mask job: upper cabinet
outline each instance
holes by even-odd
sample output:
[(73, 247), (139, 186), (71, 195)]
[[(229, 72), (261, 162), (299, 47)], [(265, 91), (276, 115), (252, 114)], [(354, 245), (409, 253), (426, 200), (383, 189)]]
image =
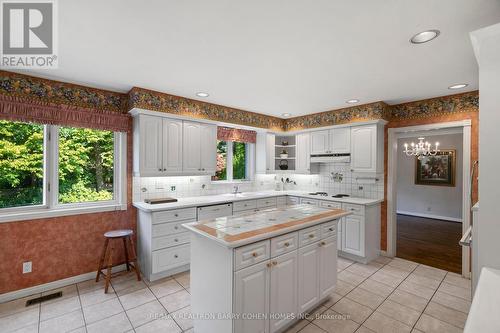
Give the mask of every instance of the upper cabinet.
[(310, 133), (301, 133), (296, 136), (296, 155), (295, 168), (297, 173), (310, 173), (311, 168), (310, 159), (310, 146), (311, 148), (310, 140), (311, 136)]
[(134, 171), (153, 176), (160, 176), (163, 174), (162, 155), (162, 118), (154, 116), (142, 115), (134, 120)]
[(384, 136), (383, 125), (372, 124), (374, 125), (355, 126), (351, 128), (351, 172), (370, 173), (379, 173), (383, 172), (384, 148)]
[(275, 170), (275, 134), (266, 133), (266, 138), (265, 150), (266, 158), (266, 172), (269, 173), (273, 173)]
[(351, 132), (350, 127), (341, 127), (337, 128), (328, 130), (316, 131), (311, 132), (311, 150), (310, 154), (320, 154), (343, 153), (350, 153)]
[(183, 169), (184, 173), (195, 174), (201, 173), (204, 174), (211, 174), (215, 172), (216, 164), (216, 152), (217, 130), (216, 126), (212, 125), (187, 121), (183, 121), (183, 141), (184, 145), (183, 154)]
[(183, 163), (183, 139), (182, 141), (183, 126), (182, 121), (164, 118), (162, 122), (162, 127), (163, 131), (162, 140), (163, 150), (162, 157), (164, 173), (177, 173), (182, 172)]

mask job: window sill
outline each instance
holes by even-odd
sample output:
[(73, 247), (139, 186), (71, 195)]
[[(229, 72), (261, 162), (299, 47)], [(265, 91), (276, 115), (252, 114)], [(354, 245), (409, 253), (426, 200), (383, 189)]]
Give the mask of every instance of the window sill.
[(16, 222), (17, 221), (34, 220), (42, 218), (49, 218), (66, 216), (104, 212), (126, 210), (128, 205), (124, 204), (120, 204), (112, 203), (114, 204), (96, 205), (84, 207), (78, 207), (50, 209), (45, 208), (30, 210), (19, 212), (10, 212), (4, 215), (0, 210), (0, 223)]
[(222, 180), (218, 181), (211, 181), (210, 184), (213, 185), (230, 185), (235, 184), (233, 185), (244, 184), (249, 184), (253, 182), (253, 180), (237, 180), (229, 181), (225, 180)]

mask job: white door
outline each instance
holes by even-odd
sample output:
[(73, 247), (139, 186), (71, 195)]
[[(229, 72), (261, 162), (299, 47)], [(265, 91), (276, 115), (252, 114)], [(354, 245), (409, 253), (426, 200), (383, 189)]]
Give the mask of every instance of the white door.
[(360, 216), (352, 215), (345, 217), (343, 223), (342, 227), (343, 243), (343, 251), (349, 253), (360, 256), (364, 257), (364, 218)]
[(139, 140), (140, 144), (140, 159), (139, 164), (141, 176), (150, 176), (161, 175), (163, 171), (162, 162), (162, 142), (161, 138), (162, 128), (162, 118), (154, 116), (142, 115), (139, 118), (140, 136)]
[(337, 280), (337, 247), (336, 236), (332, 236), (325, 239), (321, 242), (320, 264), (320, 280), (319, 285), (320, 293), (320, 298), (324, 298), (334, 291)]
[[(234, 312), (238, 314), (252, 314), (269, 313), (270, 281), (269, 266), (268, 268), (269, 260), (249, 267), (236, 272), (234, 276), (234, 286), (235, 290), (234, 299)], [(235, 333), (265, 333), (269, 332), (269, 321), (264, 319), (243, 319), (241, 318), (234, 321)]]
[(182, 161), (183, 163), (182, 154), (182, 135), (183, 125), (181, 120), (167, 119), (163, 119), (163, 133), (162, 140), (163, 152), (162, 156), (163, 162), (163, 172), (167, 173), (178, 173), (182, 172)]
[(273, 134), (267, 134), (266, 137), (266, 172), (273, 172), (275, 169), (275, 135)]
[(200, 166), (203, 173), (208, 174), (214, 174), (216, 169), (217, 142), (217, 127), (214, 125), (204, 124), (200, 124), (200, 136), (201, 158), (201, 162)]
[[(296, 314), (297, 309), (298, 289), (297, 276), (298, 262), (297, 251), (294, 251), (280, 256), (276, 258), (272, 259), (271, 278), (271, 287), (270, 308), (271, 314)], [(278, 331), (292, 321), (293, 319), (286, 316), (278, 316), (275, 318), (270, 318), (270, 332), (272, 333)]]
[(303, 313), (311, 309), (312, 306), (319, 301), (319, 283), (320, 247), (318, 243), (315, 243), (299, 249), (298, 252), (298, 313)]
[(183, 173), (201, 173), (201, 149), (200, 144), (201, 140), (200, 129), (200, 123), (185, 121), (183, 123)]
[(296, 172), (301, 173), (310, 173), (310, 133), (304, 133), (296, 135)]
[(351, 127), (345, 127), (343, 128), (339, 128), (330, 130), (330, 145), (332, 152), (337, 153), (349, 153), (351, 148)]
[(329, 141), (329, 133), (328, 129), (323, 131), (315, 131), (310, 133), (311, 147), (311, 154), (322, 154), (330, 152)]
[(355, 172), (376, 172), (376, 165), (377, 141), (376, 143), (377, 130), (376, 125), (371, 125), (367, 126), (351, 127), (351, 169)]

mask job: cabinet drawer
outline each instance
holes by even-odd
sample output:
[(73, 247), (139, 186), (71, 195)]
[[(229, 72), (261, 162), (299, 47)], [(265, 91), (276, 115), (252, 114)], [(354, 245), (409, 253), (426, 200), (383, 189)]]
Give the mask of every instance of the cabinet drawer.
[(283, 196), (281, 197), (277, 197), (277, 207), (285, 207), (287, 204), (287, 197)]
[(321, 225), (321, 238), (324, 238), (336, 235), (336, 229), (337, 221), (333, 221), (331, 222), (325, 223)]
[(153, 274), (157, 273), (180, 266), (190, 263), (190, 246), (191, 245), (187, 244), (179, 246), (155, 251), (152, 252), (152, 272)]
[(197, 215), (198, 221), (210, 219), (213, 219), (219, 217), (231, 216), (232, 214), (232, 203), (228, 203), (230, 204), (224, 204), (198, 207), (197, 211)]
[(275, 257), (285, 253), (289, 252), (298, 248), (298, 232), (294, 232), (277, 237), (271, 239), (271, 257)]
[(237, 212), (254, 209), (258, 206), (257, 205), (256, 200), (249, 200), (245, 201), (233, 202), (233, 212)]
[(315, 226), (305, 229), (299, 231), (299, 247), (301, 247), (312, 243), (321, 239), (321, 230), (320, 226)]
[(298, 197), (296, 197), (288, 196), (287, 199), (287, 205), (295, 205), (299, 204), (300, 201)]
[(234, 249), (234, 258), (235, 262), (234, 269), (237, 270), (241, 269), (270, 258), (270, 240), (266, 240), (260, 242), (248, 245), (238, 248)]
[(181, 232), (183, 233), (152, 238), (152, 251), (170, 247), (189, 243), (190, 241), (190, 236), (189, 232)]
[(351, 204), (343, 204), (343, 208), (344, 210), (352, 212), (355, 215), (359, 215), (364, 216), (365, 213), (363, 205)]
[(263, 208), (272, 207), (276, 207), (277, 202), (276, 198), (267, 198), (263, 199), (259, 199), (255, 201), (257, 201), (257, 208)]
[(153, 214), (153, 224), (177, 221), (181, 220), (194, 219), (196, 218), (196, 208), (194, 207), (192, 208), (180, 209), (174, 210), (155, 212)]
[(301, 198), (300, 201), (301, 204), (306, 204), (311, 205), (318, 206), (318, 200), (303, 198)]
[(182, 227), (182, 224), (190, 222), (197, 221), (194, 219), (190, 219), (192, 220), (188, 220), (166, 223), (158, 224), (154, 224), (152, 227), (152, 237), (156, 237), (174, 234), (180, 233), (185, 231), (187, 230)]
[(320, 201), (320, 207), (332, 209), (341, 209), (341, 203), (335, 202), (324, 201)]

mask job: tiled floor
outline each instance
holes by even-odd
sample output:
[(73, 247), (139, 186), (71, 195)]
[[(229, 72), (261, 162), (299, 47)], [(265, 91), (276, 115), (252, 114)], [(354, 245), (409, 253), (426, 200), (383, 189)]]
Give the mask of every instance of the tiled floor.
[[(312, 312), (308, 318), (299, 322), (286, 332), (291, 333), (364, 332), (461, 332), (470, 306), (470, 282), (455, 274), (397, 258), (393, 260), (382, 257), (368, 265), (358, 264), (339, 257), (338, 284), (335, 291), (327, 301)], [(0, 305), (0, 332), (160, 332), (171, 333), (192, 332), (192, 322), (187, 318), (190, 312), (189, 273), (183, 273), (174, 277), (148, 284), (136, 281), (132, 273), (112, 280), (113, 290), (107, 295), (103, 293), (103, 283), (85, 282), (63, 288), (63, 298), (24, 308), (25, 298)]]

